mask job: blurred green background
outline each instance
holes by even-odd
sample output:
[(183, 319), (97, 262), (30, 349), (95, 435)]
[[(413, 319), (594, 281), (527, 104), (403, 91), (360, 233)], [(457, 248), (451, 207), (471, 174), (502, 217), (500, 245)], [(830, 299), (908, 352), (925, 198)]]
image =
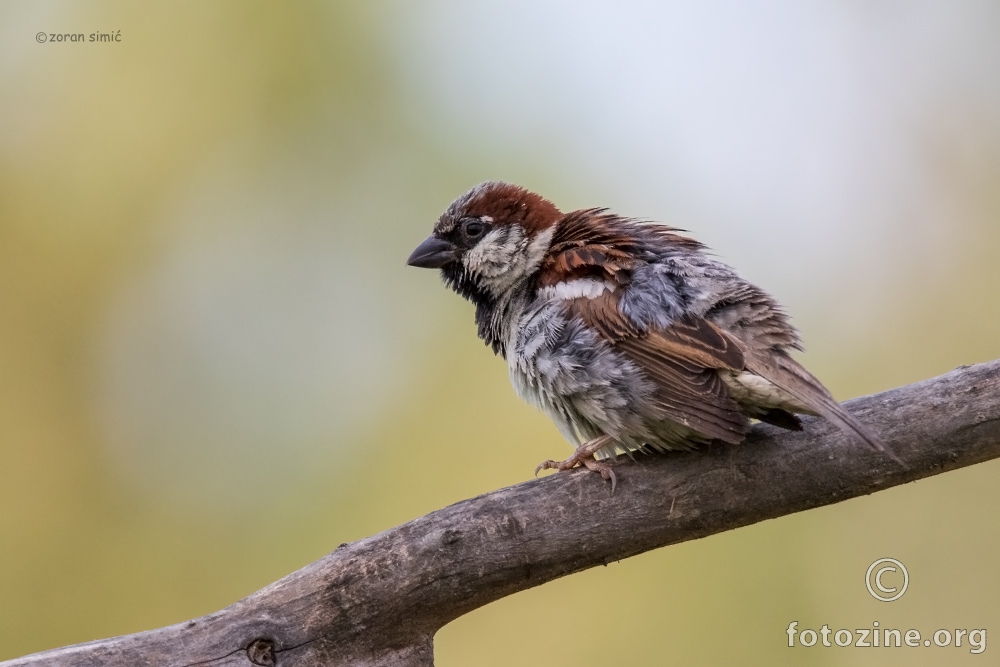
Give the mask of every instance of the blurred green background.
[[(515, 399), (502, 364), (476, 339), (471, 308), (427, 273), (404, 267), (405, 257), (452, 199), (480, 180), (505, 178), (542, 192), (566, 210), (598, 205), (684, 227), (785, 302), (808, 343), (803, 360), (841, 399), (898, 386), (1000, 355), (1000, 5), (988, 2), (573, 3), (559, 0), (314, 3), (217, 2), (131, 3), (8, 0), (0, 15), (0, 658), (165, 625), (214, 611), (349, 542), (467, 497), (528, 479), (538, 461), (570, 452), (550, 422)], [(438, 664), (939, 665), (991, 660), (960, 649), (787, 648), (784, 630), (793, 619), (805, 627), (985, 628), (999, 634), (1000, 464), (993, 462), (863, 498), (658, 551), (561, 580), (488, 606), (445, 627), (436, 638)], [(904, 561), (912, 577), (907, 595), (890, 605), (876, 602), (863, 587), (866, 567), (883, 555)], [(118, 32), (120, 43), (37, 43), (35, 33)]]

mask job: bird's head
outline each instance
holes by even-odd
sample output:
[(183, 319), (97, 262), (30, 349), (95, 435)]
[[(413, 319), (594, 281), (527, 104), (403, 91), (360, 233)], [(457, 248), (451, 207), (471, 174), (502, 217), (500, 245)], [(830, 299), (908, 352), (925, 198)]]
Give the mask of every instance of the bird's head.
[(414, 250), (407, 261), (410, 266), (441, 269), (445, 282), (463, 296), (475, 302), (496, 301), (534, 275), (538, 270), (549, 247), (556, 223), (563, 215), (551, 202), (536, 194), (515, 185), (501, 182), (486, 182), (475, 187), (454, 201), (438, 220), (431, 235)]

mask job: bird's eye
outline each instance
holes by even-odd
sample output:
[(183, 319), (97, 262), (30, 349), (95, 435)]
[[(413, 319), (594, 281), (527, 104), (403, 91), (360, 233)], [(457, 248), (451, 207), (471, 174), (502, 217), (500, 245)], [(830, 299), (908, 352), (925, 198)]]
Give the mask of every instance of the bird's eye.
[(473, 219), (466, 221), (463, 225), (463, 232), (466, 237), (470, 239), (477, 239), (485, 233), (488, 227), (488, 225), (482, 221)]

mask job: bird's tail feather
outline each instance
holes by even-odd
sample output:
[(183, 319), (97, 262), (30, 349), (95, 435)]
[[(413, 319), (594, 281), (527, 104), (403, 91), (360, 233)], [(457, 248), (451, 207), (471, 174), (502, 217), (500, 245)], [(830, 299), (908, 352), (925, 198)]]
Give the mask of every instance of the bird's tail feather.
[(766, 359), (760, 354), (748, 354), (746, 360), (748, 370), (760, 375), (844, 431), (877, 451), (885, 454), (904, 468), (909, 468), (886, 444), (839, 404), (815, 377), (788, 355), (771, 353)]

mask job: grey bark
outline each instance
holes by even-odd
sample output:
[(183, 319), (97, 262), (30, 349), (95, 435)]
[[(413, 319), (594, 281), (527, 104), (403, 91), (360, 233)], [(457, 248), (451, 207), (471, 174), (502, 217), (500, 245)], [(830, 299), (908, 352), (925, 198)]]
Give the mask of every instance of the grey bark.
[(618, 488), (614, 495), (600, 476), (584, 471), (560, 473), (466, 500), (371, 537), (337, 548), (331, 554), (218, 612), (180, 624), (131, 635), (52, 650), (2, 663), (0, 667), (51, 665), (69, 667), (168, 665), (280, 665), (424, 666), (433, 664), (433, 636), (444, 624), (487, 603), (565, 575), (662, 547), (863, 495), (1000, 456), (1000, 361), (961, 368), (934, 379), (848, 402), (847, 407), (881, 436), (909, 466), (904, 468), (876, 452), (854, 443), (821, 419), (806, 419), (804, 432), (787, 432), (765, 425), (755, 426), (745, 444), (670, 455), (645, 456), (617, 464)]

